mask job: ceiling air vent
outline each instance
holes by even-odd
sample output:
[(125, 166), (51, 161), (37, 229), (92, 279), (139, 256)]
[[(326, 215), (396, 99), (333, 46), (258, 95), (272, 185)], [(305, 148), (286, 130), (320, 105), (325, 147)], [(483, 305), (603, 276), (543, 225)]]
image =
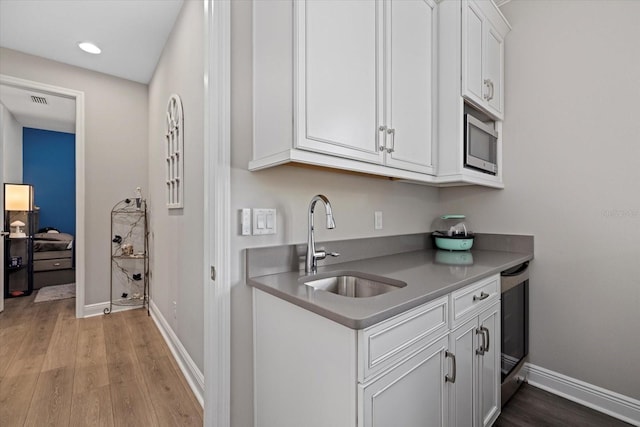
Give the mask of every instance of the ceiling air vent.
[(39, 104), (48, 105), (47, 99), (43, 97), (37, 96), (33, 96), (32, 94), (31, 99), (33, 103), (35, 103)]

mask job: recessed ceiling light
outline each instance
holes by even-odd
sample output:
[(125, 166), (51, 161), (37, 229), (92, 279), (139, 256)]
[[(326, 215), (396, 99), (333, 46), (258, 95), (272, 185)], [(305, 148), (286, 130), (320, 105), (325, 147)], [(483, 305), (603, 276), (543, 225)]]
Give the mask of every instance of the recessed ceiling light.
[(95, 54), (99, 54), (101, 53), (101, 49), (97, 46), (94, 44), (90, 42), (81, 42), (79, 43), (78, 44), (79, 48), (88, 53)]

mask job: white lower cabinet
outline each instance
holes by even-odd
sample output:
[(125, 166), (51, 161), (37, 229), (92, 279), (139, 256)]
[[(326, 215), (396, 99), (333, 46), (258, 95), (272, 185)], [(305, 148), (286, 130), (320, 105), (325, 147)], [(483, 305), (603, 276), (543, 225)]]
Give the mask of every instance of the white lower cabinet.
[(500, 383), (500, 305), (499, 301), (477, 315), (475, 315), (449, 333), (449, 350), (455, 355), (456, 371), (455, 381), (450, 383), (449, 418), (449, 425), (453, 427), (484, 426), (492, 425), (499, 415), (500, 407), (499, 387)]
[(366, 427), (379, 426), (413, 427), (424, 426), (447, 426), (448, 397), (447, 388), (444, 380), (447, 370), (446, 354), (448, 345), (448, 339), (445, 335), (428, 346), (421, 349), (408, 359), (370, 383), (358, 386), (358, 425)]
[(487, 336), (487, 343), (484, 354), (480, 356), (478, 360), (479, 364), (478, 374), (479, 380), (478, 406), (480, 410), (480, 416), (479, 421), (481, 426), (489, 426), (493, 424), (499, 415), (501, 407), (500, 394), (500, 383), (501, 351), (500, 347), (501, 339), (501, 325), (500, 302), (488, 309), (479, 316), (480, 328), (486, 332)]
[(349, 427), (391, 426), (398, 427), (452, 426), (471, 427), (491, 425), (499, 415), (500, 319), (499, 295), (495, 285), (499, 275), (475, 283), (364, 329), (354, 330), (254, 288), (254, 353), (255, 427), (323, 427), (328, 426)]

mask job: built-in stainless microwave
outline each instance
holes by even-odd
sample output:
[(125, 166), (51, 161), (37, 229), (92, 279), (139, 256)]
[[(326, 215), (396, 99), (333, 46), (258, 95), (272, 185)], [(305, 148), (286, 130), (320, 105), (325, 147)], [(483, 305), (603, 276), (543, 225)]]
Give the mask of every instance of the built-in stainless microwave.
[(498, 170), (497, 154), (498, 134), (494, 128), (493, 123), (488, 124), (468, 113), (464, 113), (464, 166), (478, 170), (485, 173), (496, 175)]

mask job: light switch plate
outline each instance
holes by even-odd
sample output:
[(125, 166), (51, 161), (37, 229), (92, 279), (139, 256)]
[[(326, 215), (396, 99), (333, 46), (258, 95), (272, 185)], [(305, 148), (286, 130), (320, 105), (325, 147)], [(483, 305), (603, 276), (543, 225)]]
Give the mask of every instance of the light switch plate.
[(253, 211), (253, 235), (263, 235), (276, 234), (276, 224), (277, 222), (276, 209), (255, 208)]

